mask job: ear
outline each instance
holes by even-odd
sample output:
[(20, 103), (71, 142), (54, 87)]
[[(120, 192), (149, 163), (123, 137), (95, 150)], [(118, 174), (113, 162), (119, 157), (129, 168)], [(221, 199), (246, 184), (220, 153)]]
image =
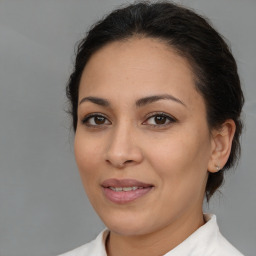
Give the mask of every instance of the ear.
[(233, 138), (235, 133), (236, 127), (235, 123), (232, 119), (228, 119), (222, 124), (220, 128), (216, 129), (214, 129), (211, 133), (212, 138), (211, 139), (211, 145), (212, 149), (211, 152), (211, 156), (208, 165), (208, 171), (212, 173), (217, 172), (224, 167), (229, 157), (231, 151), (232, 143)]

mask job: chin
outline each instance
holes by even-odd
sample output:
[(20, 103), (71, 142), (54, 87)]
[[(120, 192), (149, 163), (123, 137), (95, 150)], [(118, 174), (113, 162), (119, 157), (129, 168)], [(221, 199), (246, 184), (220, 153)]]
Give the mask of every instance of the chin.
[(131, 216), (123, 214), (122, 216), (112, 214), (114, 215), (110, 216), (101, 218), (104, 223), (108, 229), (120, 235), (127, 236), (143, 235), (147, 233), (148, 225), (150, 223), (145, 220), (148, 218), (139, 218), (138, 215), (134, 214)]
[(115, 233), (119, 235), (126, 236), (138, 236), (147, 234), (147, 233), (143, 228), (138, 225), (135, 225), (138, 223), (133, 223), (133, 225), (130, 224), (130, 223), (127, 225), (112, 225), (108, 226), (108, 229)]

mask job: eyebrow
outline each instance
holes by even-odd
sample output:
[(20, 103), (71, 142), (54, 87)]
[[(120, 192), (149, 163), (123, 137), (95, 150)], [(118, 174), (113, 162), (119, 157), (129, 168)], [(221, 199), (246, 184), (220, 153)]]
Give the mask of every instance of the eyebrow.
[(110, 105), (109, 101), (105, 99), (96, 97), (88, 96), (90, 97), (86, 97), (81, 100), (79, 104), (79, 105), (83, 103), (84, 102), (88, 101), (93, 103), (99, 105), (107, 107), (111, 106)]
[[(182, 102), (182, 101), (175, 97), (169, 94), (163, 94), (161, 95), (154, 95), (145, 97), (137, 100), (136, 103), (136, 107), (141, 107), (155, 102), (161, 100), (171, 100), (180, 104), (186, 107), (185, 103)], [(107, 99), (90, 96), (82, 99), (79, 103), (79, 105), (83, 103), (84, 102), (88, 101), (98, 105), (106, 107), (110, 107), (111, 104), (110, 103)]]
[(137, 107), (141, 107), (148, 104), (161, 100), (171, 100), (178, 103), (182, 104), (183, 106), (187, 106), (182, 101), (175, 97), (169, 94), (163, 94), (161, 95), (154, 95), (142, 98), (136, 101), (136, 105)]

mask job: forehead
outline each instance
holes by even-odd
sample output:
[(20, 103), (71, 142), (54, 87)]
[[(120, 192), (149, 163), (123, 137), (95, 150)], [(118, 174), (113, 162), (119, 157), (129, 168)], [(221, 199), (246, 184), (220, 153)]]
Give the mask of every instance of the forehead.
[(176, 53), (174, 49), (159, 40), (150, 38), (132, 38), (128, 40), (114, 42), (105, 46), (94, 54), (88, 62), (83, 72), (80, 84), (79, 93), (79, 98), (86, 96), (102, 96), (112, 98), (116, 97), (127, 98), (131, 96), (143, 97), (147, 94), (157, 94), (170, 93), (178, 97), (183, 101), (187, 102), (193, 99), (200, 97), (195, 88), (194, 75), (187, 60)]

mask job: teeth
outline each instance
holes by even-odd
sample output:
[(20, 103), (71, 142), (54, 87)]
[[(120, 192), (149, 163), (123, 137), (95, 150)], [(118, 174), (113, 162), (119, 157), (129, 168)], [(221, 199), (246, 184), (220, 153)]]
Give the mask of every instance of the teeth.
[(124, 186), (123, 191), (129, 191), (133, 190), (133, 187), (125, 187)]
[(130, 191), (135, 190), (141, 187), (132, 186), (134, 187), (109, 187), (110, 189), (117, 192), (122, 191)]

